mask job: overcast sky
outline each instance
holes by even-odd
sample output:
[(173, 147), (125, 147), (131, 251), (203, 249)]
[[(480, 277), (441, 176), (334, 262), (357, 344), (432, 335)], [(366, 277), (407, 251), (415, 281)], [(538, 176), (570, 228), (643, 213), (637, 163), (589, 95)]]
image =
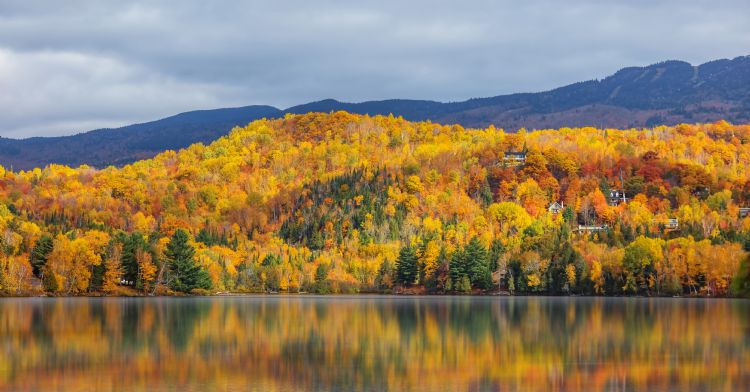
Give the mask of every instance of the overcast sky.
[(44, 135), (60, 135), (151, 120), (194, 109), (267, 104), (282, 108), (324, 98), (352, 101), (392, 98), (407, 98), (451, 101), (525, 91), (539, 91), (578, 81), (604, 77), (625, 66), (644, 65), (668, 59), (680, 59), (696, 64), (710, 60), (750, 54), (750, 0), (648, 0), (450, 1), (268, 1), (228, 2), (199, 0), (126, 2), (0, 0), (0, 136), (19, 138)]

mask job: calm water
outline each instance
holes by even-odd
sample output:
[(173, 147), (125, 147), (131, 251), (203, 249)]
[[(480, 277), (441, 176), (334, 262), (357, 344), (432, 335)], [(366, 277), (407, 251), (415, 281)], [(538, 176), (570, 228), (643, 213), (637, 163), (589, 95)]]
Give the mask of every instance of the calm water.
[(750, 301), (721, 300), (614, 298), (366, 297), (324, 297), (274, 296), (262, 297), (104, 299), (96, 298), (44, 299), (0, 299), (0, 391), (55, 390), (295, 391), (300, 390), (339, 391), (361, 390), (370, 391), (515, 391), (623, 391), (750, 390)]

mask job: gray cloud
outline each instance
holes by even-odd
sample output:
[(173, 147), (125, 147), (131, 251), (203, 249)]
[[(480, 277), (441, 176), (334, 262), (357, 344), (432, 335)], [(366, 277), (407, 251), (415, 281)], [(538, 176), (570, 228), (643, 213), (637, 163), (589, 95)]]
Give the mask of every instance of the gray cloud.
[(95, 1), (35, 2), (6, 0), (0, 3), (0, 136), (15, 137), (68, 134), (96, 128), (149, 120), (192, 109), (261, 104), (283, 107), (318, 99), (333, 98), (350, 101), (391, 98), (433, 99), (446, 101), (524, 91), (538, 91), (581, 80), (603, 77), (625, 66), (648, 64), (670, 58), (698, 63), (713, 59), (750, 54), (750, 2), (744, 0), (683, 1), (679, 0), (636, 0), (504, 1), (466, 0), (459, 2), (413, 1), (317, 1), (231, 2), (179, 1), (105, 2)]

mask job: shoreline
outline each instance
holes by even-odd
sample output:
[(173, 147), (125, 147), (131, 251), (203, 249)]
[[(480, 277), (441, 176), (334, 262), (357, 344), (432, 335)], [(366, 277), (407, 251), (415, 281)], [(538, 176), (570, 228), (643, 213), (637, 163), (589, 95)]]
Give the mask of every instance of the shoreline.
[(498, 293), (480, 294), (428, 294), (424, 293), (416, 294), (384, 293), (330, 293), (326, 294), (314, 293), (253, 293), (234, 292), (230, 293), (219, 293), (207, 295), (195, 295), (191, 294), (177, 295), (77, 295), (0, 295), (0, 300), (16, 298), (44, 298), (57, 299), (80, 298), (216, 298), (239, 297), (316, 297), (348, 297), (353, 298), (360, 297), (364, 298), (371, 297), (426, 298), (448, 297), (453, 298), (490, 298), (494, 297), (505, 298), (566, 298), (570, 299), (583, 298), (621, 298), (644, 299), (723, 299), (750, 300), (750, 298), (726, 296), (651, 296), (638, 295), (628, 296), (564, 295), (540, 294), (536, 295), (526, 294), (514, 295)]

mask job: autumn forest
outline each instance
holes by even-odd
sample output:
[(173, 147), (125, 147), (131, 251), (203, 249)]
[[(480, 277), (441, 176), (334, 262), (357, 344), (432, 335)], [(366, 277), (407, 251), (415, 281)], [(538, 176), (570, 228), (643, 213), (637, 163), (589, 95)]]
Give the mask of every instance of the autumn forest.
[(476, 129), (407, 120), (391, 116), (368, 116), (339, 112), (289, 115), (281, 119), (255, 121), (208, 145), (197, 144), (119, 168), (70, 167), (55, 165), (24, 172), (0, 168), (0, 293), (6, 295), (149, 295), (239, 293), (295, 293), (512, 294), (688, 296), (747, 296), (750, 292), (750, 125), (733, 125), (725, 122), (625, 130), (585, 128), (508, 132), (496, 128)]

